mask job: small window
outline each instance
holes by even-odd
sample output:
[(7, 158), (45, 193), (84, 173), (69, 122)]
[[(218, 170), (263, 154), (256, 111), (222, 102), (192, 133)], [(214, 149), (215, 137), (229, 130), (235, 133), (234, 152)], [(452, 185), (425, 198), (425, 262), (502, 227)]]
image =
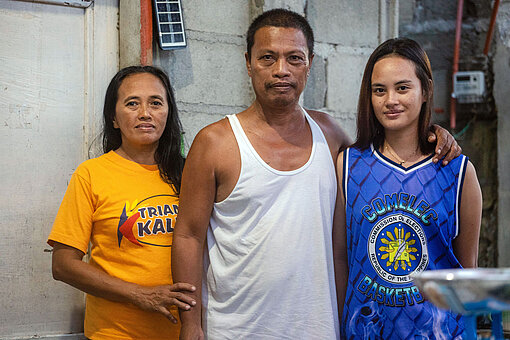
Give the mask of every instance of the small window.
[(164, 50), (168, 50), (186, 47), (186, 40), (183, 19), (181, 1), (177, 0), (164, 1), (160, 0), (153, 0), (154, 4), (155, 18), (156, 16), (160, 48)]

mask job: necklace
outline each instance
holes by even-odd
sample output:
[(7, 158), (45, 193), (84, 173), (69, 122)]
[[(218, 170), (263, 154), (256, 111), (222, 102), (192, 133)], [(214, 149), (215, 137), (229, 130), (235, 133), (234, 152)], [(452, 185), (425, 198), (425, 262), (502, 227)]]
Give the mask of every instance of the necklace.
[(393, 158), (402, 166), (404, 163), (409, 162), (409, 160), (413, 158), (416, 155), (418, 148), (407, 158), (409, 159), (403, 160), (402, 158), (398, 157), (389, 144), (385, 141), (384, 145), (384, 149), (388, 151)]

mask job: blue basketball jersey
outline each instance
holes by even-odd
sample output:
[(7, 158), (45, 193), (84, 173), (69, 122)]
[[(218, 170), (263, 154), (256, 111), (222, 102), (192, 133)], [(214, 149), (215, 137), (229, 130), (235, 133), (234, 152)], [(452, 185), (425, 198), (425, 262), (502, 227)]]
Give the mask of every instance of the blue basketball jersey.
[(467, 160), (462, 154), (445, 166), (433, 163), (431, 156), (407, 169), (387, 158), (372, 146), (364, 151), (349, 147), (344, 153), (344, 164), (342, 186), (346, 202), (346, 229), (348, 253), (349, 276), (343, 315), (343, 328), (348, 339), (459, 339), (465, 329), (461, 315), (437, 308), (425, 299), (409, 275), (427, 270), (462, 267), (453, 253), (452, 241), (458, 235), (460, 198)]

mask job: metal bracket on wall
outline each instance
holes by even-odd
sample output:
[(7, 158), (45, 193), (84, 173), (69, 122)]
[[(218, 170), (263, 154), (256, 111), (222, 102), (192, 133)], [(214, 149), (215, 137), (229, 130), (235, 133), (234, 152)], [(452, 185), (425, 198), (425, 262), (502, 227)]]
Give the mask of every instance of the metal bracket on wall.
[(54, 5), (65, 6), (69, 7), (86, 8), (90, 7), (93, 4), (94, 0), (42, 0), (14, 0), (16, 1), (29, 2), (36, 3), (40, 3)]

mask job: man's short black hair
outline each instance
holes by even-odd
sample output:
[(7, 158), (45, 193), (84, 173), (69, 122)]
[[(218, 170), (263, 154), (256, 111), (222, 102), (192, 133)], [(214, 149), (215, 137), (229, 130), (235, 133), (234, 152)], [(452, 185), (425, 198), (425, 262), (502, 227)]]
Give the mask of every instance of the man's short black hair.
[(247, 46), (247, 53), (249, 58), (251, 58), (251, 50), (254, 44), (254, 36), (257, 30), (263, 27), (269, 26), (278, 27), (299, 29), (304, 35), (306, 39), (309, 54), (309, 58), (313, 55), (314, 41), (313, 31), (307, 20), (299, 14), (289, 10), (279, 8), (264, 12), (256, 18), (254, 20), (249, 27), (246, 38)]

